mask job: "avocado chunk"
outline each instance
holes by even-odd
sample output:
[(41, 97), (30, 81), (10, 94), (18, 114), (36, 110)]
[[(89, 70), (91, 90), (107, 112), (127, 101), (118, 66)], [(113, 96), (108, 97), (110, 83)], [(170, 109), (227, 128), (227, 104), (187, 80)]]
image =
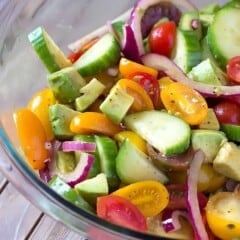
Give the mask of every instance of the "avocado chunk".
[(81, 88), (80, 91), (81, 96), (77, 97), (75, 100), (75, 106), (76, 110), (81, 112), (82, 111), (86, 110), (103, 92), (105, 88), (105, 86), (99, 81), (95, 78), (93, 78), (90, 82)]
[(208, 108), (208, 112), (207, 116), (204, 121), (200, 124), (198, 126), (199, 129), (218, 130), (220, 129), (220, 125), (217, 118), (215, 113), (213, 109), (212, 108)]
[(93, 213), (94, 211), (91, 205), (80, 196), (75, 189), (72, 188), (66, 183), (56, 175), (49, 181), (49, 186), (57, 193), (65, 199), (77, 206), (85, 210)]
[(76, 166), (75, 156), (73, 152), (69, 152), (57, 151), (56, 161), (56, 165), (58, 169), (61, 173), (66, 173), (70, 172), (74, 170)]
[(73, 137), (74, 133), (71, 132), (69, 127), (71, 122), (72, 118), (78, 114), (80, 113), (62, 104), (54, 104), (49, 107), (49, 117), (53, 132), (56, 138), (61, 139), (68, 139), (72, 137)]
[(216, 157), (213, 161), (213, 167), (215, 170), (223, 175), (228, 177), (237, 181), (240, 181), (240, 158), (239, 160), (240, 152), (240, 148), (235, 144), (231, 142), (225, 142), (220, 149)]
[(227, 141), (227, 139), (224, 133), (220, 131), (213, 130), (209, 130), (197, 129), (196, 130), (192, 130), (191, 143), (194, 150), (196, 150), (200, 149), (204, 152), (205, 156), (205, 161), (208, 162), (212, 162), (213, 160), (216, 156), (223, 143)]
[(74, 102), (75, 98), (79, 97), (80, 95), (80, 90), (86, 83), (86, 82), (74, 67), (69, 67), (61, 70), (48, 75), (47, 80), (48, 78), (48, 83), (53, 92), (53, 93), (57, 100), (58, 100), (62, 103), (70, 103)]
[(74, 186), (75, 190), (89, 203), (94, 206), (96, 205), (96, 203), (97, 197), (104, 196), (102, 195), (107, 195), (109, 191), (108, 186), (107, 178), (105, 174), (103, 173), (101, 173), (96, 176), (90, 179), (87, 179), (79, 183)]
[(115, 85), (112, 89), (109, 94), (100, 106), (100, 110), (105, 114), (114, 122), (118, 124), (119, 123), (120, 123), (125, 116), (132, 104), (134, 100), (134, 98), (128, 94), (122, 89), (117, 85)]
[(192, 70), (188, 73), (188, 77), (194, 80), (194, 81), (201, 82), (207, 84), (219, 85), (223, 85), (224, 82), (226, 82), (225, 77), (215, 64), (208, 58), (205, 60), (204, 60), (196, 66), (192, 68)]

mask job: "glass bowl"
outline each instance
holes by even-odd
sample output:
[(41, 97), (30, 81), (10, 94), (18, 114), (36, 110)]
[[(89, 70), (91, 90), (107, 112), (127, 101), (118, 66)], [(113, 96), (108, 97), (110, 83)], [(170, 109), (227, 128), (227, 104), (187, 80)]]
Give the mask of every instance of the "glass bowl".
[[(80, 209), (62, 198), (41, 181), (38, 177), (25, 163), (19, 153), (19, 143), (17, 138), (12, 116), (13, 111), (26, 105), (30, 97), (34, 93), (43, 88), (46, 83), (46, 71), (35, 54), (27, 39), (27, 34), (40, 25), (44, 26), (64, 52), (66, 52), (68, 43), (70, 43), (105, 24), (107, 20), (112, 20), (134, 5), (135, 0), (123, 0), (119, 1), (105, 0), (95, 0), (91, 1), (87, 0), (37, 0), (33, 1), (27, 0), (2, 0), (0, 3), (0, 71), (1, 75), (0, 82), (0, 121), (0, 169), (22, 194), (36, 206), (49, 215), (68, 226), (83, 236), (90, 239), (150, 239), (148, 235), (126, 229), (112, 224), (98, 218)], [(206, 0), (198, 1), (197, 0), (192, 2), (200, 7), (205, 5), (210, 2)], [(160, 239), (159, 237), (151, 236), (151, 239)], [(217, 1), (222, 4), (225, 1)]]

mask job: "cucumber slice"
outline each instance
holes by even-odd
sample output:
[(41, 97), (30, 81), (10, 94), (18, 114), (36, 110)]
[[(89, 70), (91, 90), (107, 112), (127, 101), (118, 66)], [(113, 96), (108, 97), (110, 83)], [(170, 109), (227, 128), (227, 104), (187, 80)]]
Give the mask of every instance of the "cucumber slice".
[(146, 180), (154, 180), (159, 181), (163, 183), (167, 183), (168, 179), (163, 172), (153, 165), (151, 161), (148, 158), (148, 156), (134, 146), (130, 141), (126, 140), (121, 144), (116, 160), (116, 167), (118, 175), (122, 182), (126, 184), (130, 184), (136, 182)]
[(107, 179), (110, 191), (115, 190), (119, 185), (120, 181), (116, 171), (116, 158), (118, 151), (117, 146), (115, 141), (108, 137), (104, 136), (95, 136), (95, 138), (100, 160), (101, 171), (106, 174)]
[(240, 32), (239, 28), (240, 22), (240, 8), (226, 7), (217, 12), (212, 23), (209, 27), (208, 33), (207, 34), (207, 38), (210, 50), (222, 69), (225, 69), (229, 59), (235, 56), (240, 55), (240, 43), (239, 45)]
[(231, 141), (240, 142), (240, 125), (226, 124), (221, 124), (220, 127), (221, 130), (226, 134), (227, 138)]
[(72, 65), (70, 61), (66, 58), (64, 54), (49, 35), (48, 34), (42, 27), (39, 27), (34, 30), (28, 35), (28, 38), (39, 57), (50, 73), (55, 72), (63, 68), (68, 67)]
[(120, 57), (120, 51), (121, 53), (120, 47), (117, 41), (114, 37), (114, 36), (109, 33), (107, 33), (95, 44), (80, 57), (74, 64), (75, 67), (82, 76), (88, 76), (96, 74), (107, 69), (112, 66), (116, 64)]
[(190, 11), (183, 13), (180, 19), (178, 27), (182, 30), (185, 31), (191, 31), (195, 33), (197, 35), (198, 39), (201, 39), (202, 37), (202, 28), (200, 22), (200, 15), (198, 11)]
[(185, 31), (178, 29), (177, 32), (176, 37), (176, 41), (175, 46), (173, 50), (171, 58), (175, 63), (177, 65), (186, 73), (188, 72), (201, 61), (201, 49), (198, 37), (196, 33), (192, 31)]
[(129, 115), (124, 118), (124, 122), (127, 127), (128, 128), (137, 133), (150, 144), (158, 150), (167, 156), (171, 156), (179, 154), (184, 152), (189, 146), (191, 133), (191, 129), (187, 123), (181, 119), (175, 116), (169, 114), (165, 112), (157, 111), (147, 111), (135, 113)]
[(65, 199), (79, 207), (85, 210), (92, 212), (94, 212), (93, 208), (76, 192), (77, 191), (73, 189), (66, 183), (56, 175), (49, 181), (51, 182), (48, 183), (51, 188)]

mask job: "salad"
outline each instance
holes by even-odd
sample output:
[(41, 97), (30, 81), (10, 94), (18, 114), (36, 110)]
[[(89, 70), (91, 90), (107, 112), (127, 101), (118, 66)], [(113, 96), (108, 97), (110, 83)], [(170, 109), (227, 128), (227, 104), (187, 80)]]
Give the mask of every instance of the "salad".
[(199, 10), (186, 0), (138, 0), (131, 10), (116, 20), (107, 23), (104, 27), (69, 45), (70, 53), (67, 57), (42, 26), (36, 28), (28, 36), (31, 45), (47, 70), (46, 87), (30, 97), (27, 106), (14, 112), (14, 119), (22, 150), (28, 164), (48, 185), (64, 198), (81, 208), (110, 222), (137, 231), (177, 239), (196, 239), (200, 240), (215, 239), (231, 240), (240, 238), (240, 147), (240, 54), (238, 25), (240, 21), (240, 0), (231, 1), (222, 6), (214, 2)]

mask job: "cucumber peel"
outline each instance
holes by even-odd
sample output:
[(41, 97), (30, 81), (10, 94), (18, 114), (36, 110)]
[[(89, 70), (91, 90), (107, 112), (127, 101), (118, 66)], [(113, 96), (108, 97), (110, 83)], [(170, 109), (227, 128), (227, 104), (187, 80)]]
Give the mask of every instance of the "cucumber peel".
[(93, 75), (108, 69), (110, 67), (115, 65), (119, 59), (120, 58), (120, 54), (121, 52), (120, 47), (117, 41), (113, 35), (109, 33), (107, 33), (96, 43), (81, 56), (74, 64), (74, 66), (82, 76), (86, 77), (87, 76)]

